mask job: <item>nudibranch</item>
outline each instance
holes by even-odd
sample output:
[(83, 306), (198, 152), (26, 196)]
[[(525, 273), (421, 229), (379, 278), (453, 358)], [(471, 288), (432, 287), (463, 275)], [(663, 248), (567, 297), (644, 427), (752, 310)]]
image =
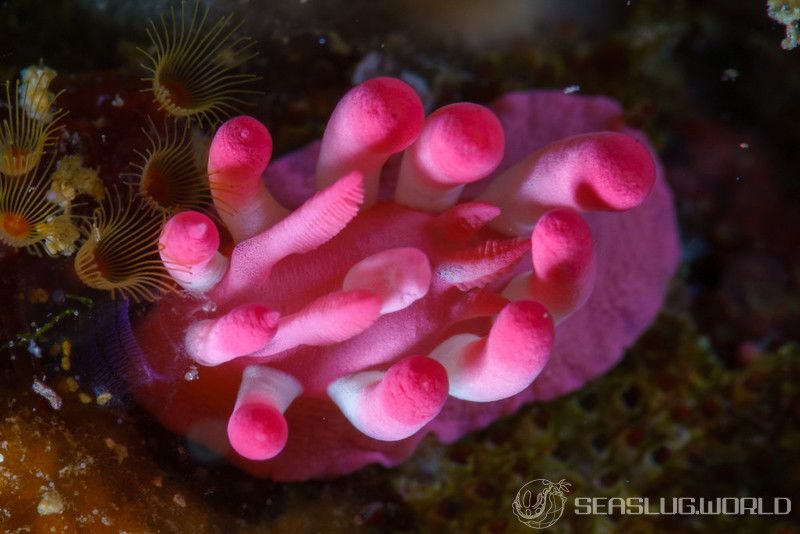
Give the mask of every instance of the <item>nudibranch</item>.
[[(534, 400), (546, 400), (575, 389), (614, 365), (657, 314), (680, 256), (672, 197), (645, 136), (624, 126), (620, 106), (609, 99), (541, 91), (510, 93), (487, 107), (465, 102), (446, 106), (425, 117), (420, 99), (407, 84), (392, 78), (374, 78), (350, 90), (335, 108), (322, 139), (269, 165), (273, 143), (267, 127), (248, 115), (231, 118), (217, 129), (208, 152), (208, 177), (219, 220), (191, 210), (173, 214), (159, 234), (159, 253), (164, 266), (184, 291), (171, 293), (134, 318), (127, 360), (135, 395), (166, 427), (206, 446), (252, 474), (279, 480), (338, 477), (374, 461), (390, 467), (406, 458), (429, 432), (448, 443)], [(235, 243), (224, 247), (218, 222)]]

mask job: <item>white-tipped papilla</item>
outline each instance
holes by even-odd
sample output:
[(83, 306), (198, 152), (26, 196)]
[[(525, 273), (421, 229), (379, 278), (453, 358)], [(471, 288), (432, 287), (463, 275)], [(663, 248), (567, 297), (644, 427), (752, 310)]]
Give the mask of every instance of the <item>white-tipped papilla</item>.
[(388, 157), (407, 148), (419, 134), (424, 120), (424, 111), (420, 98), (409, 85), (396, 78), (378, 77), (366, 81), (350, 90), (339, 102), (331, 115), (323, 136), (316, 172), (316, 186), (319, 191), (352, 171), (359, 171), (364, 177), (364, 207), (368, 207), (375, 203), (378, 193), (380, 173)]
[(394, 441), (404, 439), (414, 434), (437, 415), (446, 401), (448, 388), (447, 375), (442, 365), (427, 356), (409, 356), (397, 362), (386, 371), (365, 371), (343, 377), (331, 383), (328, 388), (329, 396), (355, 428), (368, 436), (381, 441)]
[(554, 336), (553, 320), (545, 307), (538, 303), (529, 301), (516, 301), (505, 306), (497, 317), (488, 335), (482, 338), (472, 334), (458, 334), (446, 340), (431, 353), (431, 357), (439, 361), (446, 368), (450, 386), (450, 395), (459, 399), (477, 402), (489, 402), (508, 398), (527, 388), (543, 369), (549, 358)]
[(361, 290), (335, 292), (319, 297), (294, 314), (288, 315), (279, 320), (275, 337), (253, 355), (263, 357), (278, 353), (301, 345), (320, 346), (338, 343), (361, 333), (371, 326), (380, 315), (382, 301), (375, 293)]
[(243, 304), (231, 310), (220, 318), (199, 321), (188, 328), (185, 338), (185, 347), (190, 357), (202, 365), (215, 366), (239, 357), (249, 355), (262, 348), (275, 335), (279, 317), (278, 313), (261, 304)]
[(469, 103), (457, 103), (440, 108), (428, 117), (419, 137), (404, 153), (399, 173), (395, 199), (397, 203), (425, 211), (440, 212), (456, 204), (465, 184), (476, 181), (490, 174), (502, 160), (505, 144), (504, 132), (499, 121), (492, 111), (480, 105)]
[(243, 457), (252, 460), (266, 460), (274, 457), (282, 451), (288, 438), (288, 425), (283, 415), (293, 401), (301, 394), (303, 389), (299, 381), (287, 373), (262, 365), (251, 365), (244, 369), (236, 403), (227, 425), (228, 438), (234, 450)]
[(165, 225), (159, 239), (159, 253), (166, 270), (185, 289), (195, 292), (205, 292), (213, 288), (225, 273), (228, 267), (228, 260), (218, 252), (219, 242), (219, 233), (213, 221), (205, 214), (194, 211), (185, 211), (172, 216)]
[(553, 208), (569, 208), (579, 211), (618, 211), (630, 209), (642, 203), (652, 188), (656, 174), (655, 162), (648, 149), (634, 137), (616, 132), (598, 132), (569, 137), (541, 148), (492, 180), (479, 199), (501, 207), (501, 214), (489, 224), (492, 228), (511, 235), (528, 236), (540, 215)]
[(507, 285), (502, 294), (510, 300), (535, 300), (545, 305), (552, 314), (557, 324), (582, 306), (592, 293), (596, 274), (596, 264), (595, 245), (589, 226), (579, 214), (569, 209), (557, 209), (546, 212), (536, 224), (531, 236), (531, 251), (533, 271), (518, 275)]
[(262, 175), (270, 160), (272, 152), (272, 139), (266, 127), (254, 118), (247, 116), (237, 116), (221, 125), (215, 134), (209, 147), (208, 166), (209, 182), (213, 200), (223, 222), (235, 240), (241, 242), (265, 230), (286, 216), (288, 211), (279, 204), (267, 190), (262, 180)]

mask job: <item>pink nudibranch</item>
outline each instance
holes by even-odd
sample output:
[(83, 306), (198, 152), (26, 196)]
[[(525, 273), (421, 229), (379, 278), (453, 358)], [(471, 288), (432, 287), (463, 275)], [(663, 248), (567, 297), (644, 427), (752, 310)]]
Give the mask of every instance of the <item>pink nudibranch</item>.
[(225, 122), (217, 131), (209, 148), (208, 161), (209, 182), (215, 206), (222, 220), (236, 241), (243, 241), (261, 232), (275, 223), (286, 215), (287, 211), (275, 201), (262, 182), (261, 177), (271, 158), (272, 152), (272, 138), (266, 127), (253, 117), (241, 116)]
[[(575, 389), (611, 367), (656, 315), (678, 260), (677, 230), (671, 198), (653, 153), (640, 133), (620, 127), (621, 110), (614, 101), (548, 92), (511, 93), (487, 108), (466, 102), (443, 107), (425, 119), (418, 96), (401, 80), (377, 77), (350, 90), (334, 111), (322, 141), (271, 163), (272, 139), (266, 127), (251, 117), (236, 117), (219, 127), (210, 147), (209, 169), (212, 194), (221, 222), (236, 241), (231, 254), (221, 253), (215, 221), (197, 212), (174, 214), (161, 235), (161, 256), (168, 271), (187, 292), (166, 297), (135, 326), (136, 341), (144, 356), (138, 376), (159, 376), (158, 380), (134, 382), (136, 396), (166, 427), (201, 441), (250, 473), (279, 480), (336, 477), (374, 461), (393, 466), (408, 456), (427, 432), (449, 442), (533, 400), (545, 400)], [(183, 379), (191, 365), (199, 367), (196, 381)]]

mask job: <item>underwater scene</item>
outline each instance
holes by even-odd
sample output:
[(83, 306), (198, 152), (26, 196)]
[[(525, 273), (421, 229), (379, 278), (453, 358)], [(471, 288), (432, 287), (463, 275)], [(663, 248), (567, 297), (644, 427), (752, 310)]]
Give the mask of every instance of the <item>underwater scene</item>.
[(0, 533), (529, 533), (800, 533), (800, 0), (382, 0), (6, 0), (0, 4)]

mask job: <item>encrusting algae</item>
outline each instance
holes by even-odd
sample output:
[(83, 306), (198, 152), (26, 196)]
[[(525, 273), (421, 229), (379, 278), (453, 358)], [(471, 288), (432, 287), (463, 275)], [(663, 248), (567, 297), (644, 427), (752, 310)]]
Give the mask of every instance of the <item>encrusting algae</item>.
[(689, 319), (664, 313), (648, 334), (639, 340), (619, 367), (567, 397), (531, 406), (508, 420), (445, 449), (426, 447), (392, 477), (393, 486), (429, 531), (464, 531), (475, 525), (493, 526), (490, 531), (530, 531), (516, 521), (510, 510), (516, 494), (525, 483), (533, 479), (566, 480), (571, 484), (570, 501), (561, 520), (547, 532), (795, 532), (788, 516), (740, 516), (708, 515), (701, 517), (666, 515), (575, 515), (571, 500), (577, 497), (625, 498), (650, 496), (654, 509), (661, 505), (658, 497), (665, 497), (670, 508), (672, 496), (694, 497), (797, 495), (799, 477), (768, 474), (777, 465), (782, 473), (797, 473), (800, 468), (796, 448), (800, 442), (800, 411), (796, 408), (800, 399), (800, 347), (792, 343), (773, 353), (764, 353), (741, 369), (729, 369), (711, 350)]

